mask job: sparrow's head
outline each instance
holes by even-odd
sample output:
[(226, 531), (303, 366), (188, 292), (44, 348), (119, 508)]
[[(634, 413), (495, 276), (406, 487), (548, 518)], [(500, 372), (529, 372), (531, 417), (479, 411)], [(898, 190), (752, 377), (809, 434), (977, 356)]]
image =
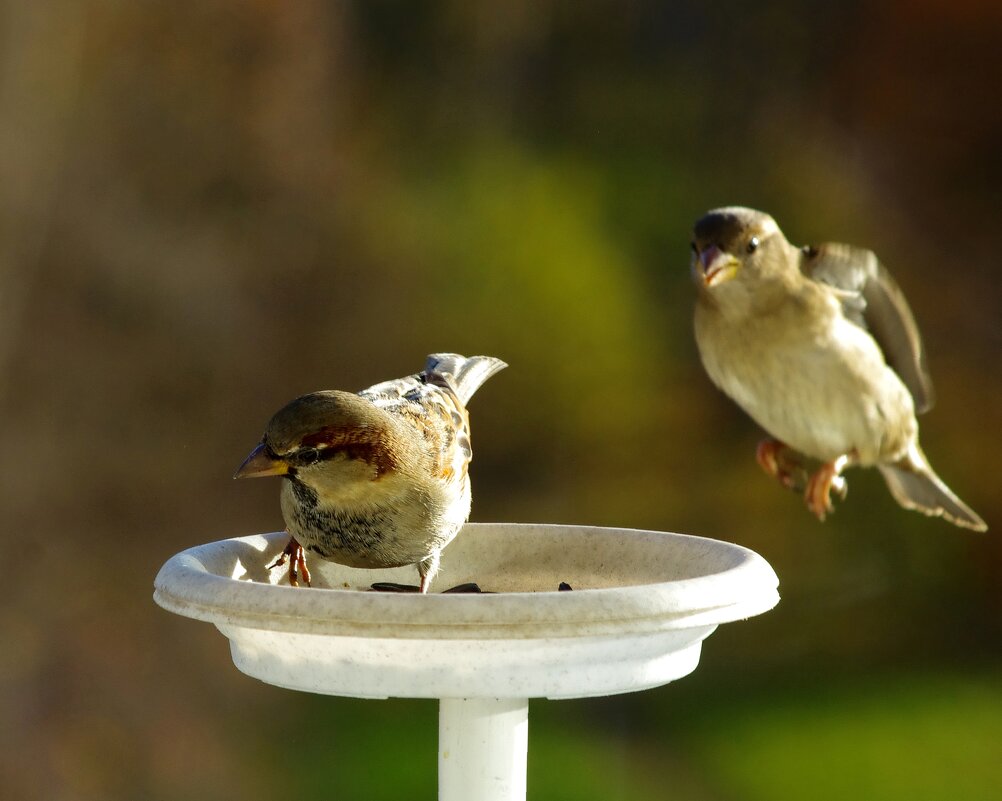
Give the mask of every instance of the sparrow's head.
[(277, 475), (299, 480), (315, 488), (373, 481), (396, 469), (399, 453), (391, 416), (363, 397), (347, 392), (330, 390), (312, 393), (295, 399), (276, 413), (268, 423), (262, 440), (247, 457), (235, 473), (234, 479)]
[(785, 263), (784, 259), (769, 258), (772, 253), (790, 247), (773, 218), (766, 213), (743, 207), (726, 207), (710, 211), (696, 222), (693, 231), (691, 268), (695, 279), (702, 288), (712, 289), (744, 275), (760, 274)]

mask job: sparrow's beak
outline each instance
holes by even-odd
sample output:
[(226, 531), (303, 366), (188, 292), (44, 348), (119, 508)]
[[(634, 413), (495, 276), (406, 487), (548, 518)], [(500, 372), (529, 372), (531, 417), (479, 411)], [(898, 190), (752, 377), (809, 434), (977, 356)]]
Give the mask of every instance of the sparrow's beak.
[(698, 259), (701, 267), (703, 281), (706, 287), (711, 287), (733, 278), (737, 271), (739, 264), (738, 260), (731, 255), (722, 251), (716, 245), (709, 245), (699, 253)]
[(242, 478), (271, 476), (288, 474), (289, 464), (281, 459), (272, 458), (268, 453), (266, 445), (262, 442), (249, 454), (233, 476), (236, 479)]

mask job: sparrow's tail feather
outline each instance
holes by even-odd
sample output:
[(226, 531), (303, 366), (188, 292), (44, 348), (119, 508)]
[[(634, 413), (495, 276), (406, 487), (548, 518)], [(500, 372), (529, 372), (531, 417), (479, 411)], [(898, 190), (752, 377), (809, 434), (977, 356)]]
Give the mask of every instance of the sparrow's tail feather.
[(450, 384), (464, 406), (480, 386), (493, 375), (506, 367), (506, 363), (499, 359), (487, 356), (475, 356), (467, 357), (452, 353), (436, 353), (428, 356), (424, 372), (430, 377), (442, 376), (446, 377), (446, 382)]
[(949, 488), (934, 472), (916, 444), (905, 458), (896, 463), (878, 465), (892, 495), (901, 506), (932, 516), (941, 516), (955, 525), (977, 531), (988, 530), (985, 521), (952, 492)]

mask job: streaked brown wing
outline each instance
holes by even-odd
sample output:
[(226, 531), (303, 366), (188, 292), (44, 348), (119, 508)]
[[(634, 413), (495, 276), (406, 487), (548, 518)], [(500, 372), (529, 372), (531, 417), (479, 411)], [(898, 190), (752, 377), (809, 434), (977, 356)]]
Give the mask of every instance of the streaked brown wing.
[(840, 243), (827, 243), (804, 251), (803, 271), (812, 278), (846, 293), (843, 299), (843, 307), (848, 318), (868, 330), (880, 346), (889, 365), (899, 376), (912, 394), (917, 412), (925, 412), (933, 406), (935, 398), (919, 330), (903, 293), (897, 283), (872, 251)]
[(359, 393), (373, 401), (376, 405), (403, 418), (418, 431), (427, 446), (431, 459), (430, 468), (435, 476), (449, 483), (455, 480), (464, 480), (472, 457), (469, 430), (469, 417), (449, 382), (431, 381), (432, 377), (421, 374), (382, 383)]

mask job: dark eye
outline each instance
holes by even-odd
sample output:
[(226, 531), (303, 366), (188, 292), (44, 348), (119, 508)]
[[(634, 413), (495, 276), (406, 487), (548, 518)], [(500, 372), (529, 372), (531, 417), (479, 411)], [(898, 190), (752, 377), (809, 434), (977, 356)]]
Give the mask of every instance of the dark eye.
[(758, 237), (752, 237), (749, 241), (746, 248), (748, 253), (750, 254), (755, 252), (759, 246), (760, 243)]
[(313, 447), (305, 447), (298, 449), (295, 453), (295, 464), (298, 466), (308, 466), (314, 464), (320, 460), (320, 453), (318, 449)]
[(691, 242), (690, 245), (692, 251), (698, 255), (698, 250), (697, 246), (695, 242)]

